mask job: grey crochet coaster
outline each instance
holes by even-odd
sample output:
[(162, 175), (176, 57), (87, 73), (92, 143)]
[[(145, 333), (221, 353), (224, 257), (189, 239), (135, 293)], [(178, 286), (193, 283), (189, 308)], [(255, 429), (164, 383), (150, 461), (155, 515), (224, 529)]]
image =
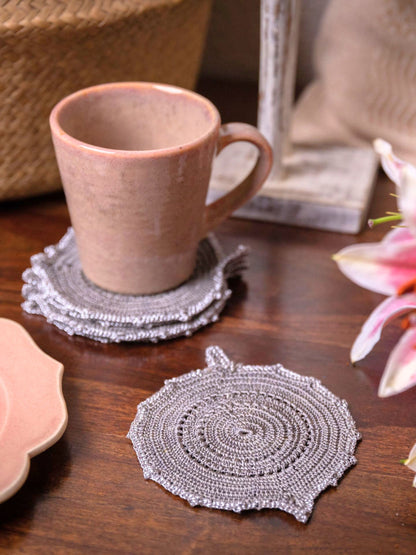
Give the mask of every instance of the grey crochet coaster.
[(346, 470), (357, 462), (353, 454), (360, 437), (345, 400), (339, 399), (314, 378), (299, 375), (278, 364), (271, 366), (252, 366), (232, 363), (219, 347), (209, 347), (206, 352), (207, 369), (193, 371), (166, 381), (164, 387), (139, 405), (128, 435), (132, 442), (146, 479), (151, 479), (159, 483), (169, 491), (196, 505), (239, 512), (250, 509), (277, 508), (292, 514), (301, 522), (306, 522), (312, 512), (315, 498), (330, 485), (335, 486)]
[(203, 326), (217, 320), (219, 315), (231, 293), (227, 285), (227, 279), (240, 274), (246, 268), (247, 249), (240, 245), (231, 255), (225, 256), (216, 238), (212, 235), (200, 242), (198, 250), (195, 271), (187, 282), (174, 289), (160, 294), (139, 296), (116, 294), (97, 287), (84, 276), (79, 259), (73, 231), (71, 227), (58, 244), (45, 248), (44, 252), (31, 257), (31, 267), (23, 273), (24, 285), (22, 291), (25, 302), (21, 305), (27, 313), (44, 315), (49, 322), (71, 335), (79, 335), (103, 342), (140, 341), (158, 341), (191, 334)]

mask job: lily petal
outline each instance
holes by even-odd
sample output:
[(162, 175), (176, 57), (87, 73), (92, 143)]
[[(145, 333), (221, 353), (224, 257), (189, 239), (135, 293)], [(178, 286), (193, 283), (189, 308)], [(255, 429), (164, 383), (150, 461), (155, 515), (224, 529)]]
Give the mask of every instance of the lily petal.
[(378, 395), (381, 397), (388, 397), (402, 392), (416, 385), (416, 327), (412, 327), (405, 332), (398, 343), (392, 351), (390, 355), (379, 386)]
[(406, 241), (410, 241), (415, 239), (415, 235), (409, 231), (409, 229), (405, 227), (399, 227), (389, 231), (380, 242), (384, 244), (389, 243), (389, 244), (396, 243), (401, 243)]
[(405, 465), (409, 467), (411, 469), (416, 472), (416, 443), (415, 443), (410, 451), (408, 459), (405, 461)]
[(404, 221), (412, 233), (416, 236), (416, 168), (409, 163), (402, 168), (400, 173), (401, 187), (398, 203), (399, 208), (403, 215)]
[(346, 247), (333, 256), (341, 272), (352, 281), (362, 287), (386, 295), (393, 295), (401, 290), (404, 285), (416, 279), (416, 238), (407, 230), (394, 230), (388, 233), (384, 240), (378, 243), (365, 243)]
[(393, 154), (392, 145), (386, 141), (382, 139), (378, 138), (373, 142), (373, 146), (376, 153), (380, 155), (381, 159), (380, 159), (382, 167), (386, 174), (396, 185), (400, 187), (401, 183), (401, 179), (400, 172), (403, 166), (408, 164)]
[(383, 329), (388, 323), (399, 316), (407, 313), (416, 310), (416, 293), (410, 293), (400, 296), (388, 297), (372, 312), (364, 324), (360, 333), (356, 339), (351, 350), (350, 356), (352, 364), (364, 358), (372, 349), (379, 340)]

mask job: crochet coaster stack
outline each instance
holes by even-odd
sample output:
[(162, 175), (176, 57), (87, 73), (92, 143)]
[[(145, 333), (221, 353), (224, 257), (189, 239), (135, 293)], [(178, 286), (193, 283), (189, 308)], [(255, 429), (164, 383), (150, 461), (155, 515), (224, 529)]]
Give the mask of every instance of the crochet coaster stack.
[(207, 369), (193, 371), (167, 381), (162, 389), (140, 404), (128, 435), (132, 442), (146, 479), (151, 479), (159, 483), (169, 491), (196, 505), (239, 512), (249, 509), (276, 508), (292, 514), (301, 522), (306, 522), (312, 512), (315, 498), (330, 485), (335, 486), (348, 468), (356, 463), (354, 452), (360, 436), (345, 401), (338, 398), (313, 377), (302, 376), (286, 369), (279, 364), (271, 366), (250, 366), (232, 363), (219, 347), (209, 347), (206, 352)]
[(188, 336), (217, 319), (231, 293), (227, 285), (227, 279), (239, 275), (246, 267), (248, 249), (241, 245), (232, 253), (226, 256), (213, 234), (201, 241), (198, 249), (196, 267), (190, 279), (179, 287), (159, 294), (137, 296), (118, 294), (103, 290), (89, 281), (82, 272), (76, 245), (74, 232), (71, 227), (58, 244), (45, 248), (44, 252), (31, 257), (31, 267), (24, 272), (22, 294), (26, 301), (21, 305), (27, 313), (43, 315), (50, 322), (70, 335), (78, 335), (102, 342), (143, 341), (156, 342), (181, 336)]

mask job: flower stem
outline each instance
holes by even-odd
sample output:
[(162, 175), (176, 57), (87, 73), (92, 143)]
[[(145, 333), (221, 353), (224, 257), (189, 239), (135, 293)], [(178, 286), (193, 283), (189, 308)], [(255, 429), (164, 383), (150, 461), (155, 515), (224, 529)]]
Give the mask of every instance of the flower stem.
[(368, 224), (370, 228), (372, 228), (378, 225), (385, 223), (402, 220), (403, 218), (402, 214), (400, 213), (395, 213), (397, 214), (393, 214), (382, 217), (381, 218), (373, 219), (368, 220)]

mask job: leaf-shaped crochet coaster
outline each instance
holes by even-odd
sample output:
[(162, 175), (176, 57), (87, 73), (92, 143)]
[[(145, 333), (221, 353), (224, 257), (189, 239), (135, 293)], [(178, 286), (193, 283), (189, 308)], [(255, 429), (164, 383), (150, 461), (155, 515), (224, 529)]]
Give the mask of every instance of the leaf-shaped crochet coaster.
[(209, 347), (206, 352), (207, 369), (194, 371), (166, 381), (162, 389), (140, 404), (128, 435), (132, 442), (146, 479), (152, 479), (191, 504), (238, 512), (249, 509), (278, 508), (293, 514), (300, 522), (306, 522), (312, 512), (315, 498), (330, 485), (335, 486), (346, 470), (357, 461), (354, 456), (356, 444), (360, 436), (345, 401), (336, 397), (315, 378), (302, 376), (288, 370), (279, 364), (271, 366), (252, 366), (232, 363), (219, 347)]
[(44, 315), (47, 320), (70, 335), (79, 335), (103, 342), (140, 341), (158, 341), (190, 334), (217, 319), (232, 291), (227, 287), (227, 279), (239, 275), (246, 267), (247, 249), (242, 245), (226, 257), (217, 240), (212, 234), (200, 242), (194, 271), (190, 279), (176, 288), (159, 294), (136, 296), (113, 293), (97, 287), (84, 276), (79, 259), (73, 230), (71, 227), (58, 244), (47, 247), (43, 253), (32, 256), (31, 261), (32, 266), (23, 273), (24, 284), (22, 292), (25, 302), (21, 305), (27, 313)]

